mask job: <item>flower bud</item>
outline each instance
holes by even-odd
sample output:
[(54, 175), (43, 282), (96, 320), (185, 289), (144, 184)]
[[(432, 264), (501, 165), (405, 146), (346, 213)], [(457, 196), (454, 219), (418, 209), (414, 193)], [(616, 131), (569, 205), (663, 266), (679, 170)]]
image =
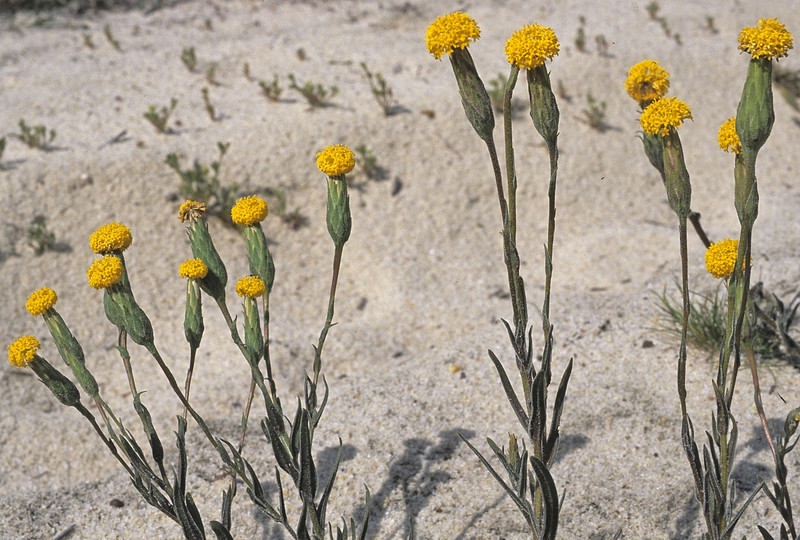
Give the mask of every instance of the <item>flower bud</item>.
[(745, 153), (752, 153), (754, 159), (756, 154), (768, 138), (774, 121), (773, 98), (771, 81), (772, 71), (772, 60), (763, 58), (752, 58), (749, 64), (746, 78), (736, 116), (736, 130)]
[(85, 365), (84, 353), (81, 346), (69, 329), (56, 309), (51, 309), (43, 315), (60, 355), (65, 363), (69, 366), (82, 388), (93, 398), (98, 398), (99, 390), (96, 380)]
[(686, 168), (681, 142), (677, 131), (672, 127), (662, 138), (665, 185), (670, 206), (680, 218), (687, 219), (690, 212), (691, 188), (689, 174)]
[(328, 231), (336, 247), (341, 247), (346, 243), (349, 238), (352, 226), (352, 222), (346, 181), (342, 178), (332, 177), (328, 176), (327, 181), (327, 187), (328, 191), (326, 219)]
[(271, 292), (274, 280), (275, 268), (273, 259), (269, 250), (265, 236), (262, 229), (258, 223), (243, 228), (243, 234), (246, 242), (250, 273), (259, 277), (264, 281), (267, 295)]
[(194, 279), (188, 279), (187, 283), (186, 302), (184, 324), (184, 331), (185, 337), (192, 350), (196, 350), (199, 346), (204, 332), (204, 325), (202, 313), (202, 303), (200, 287), (198, 281)]
[(527, 76), (530, 104), (530, 115), (536, 129), (545, 141), (549, 149), (556, 149), (559, 120), (559, 112), (556, 100), (551, 88), (550, 78), (546, 68), (543, 64), (527, 71)]
[(29, 365), (39, 378), (42, 383), (46, 385), (56, 398), (63, 404), (67, 406), (76, 406), (80, 404), (80, 393), (75, 385), (44, 359), (36, 355)]
[(495, 125), (494, 114), (490, 99), (483, 83), (478, 74), (472, 58), (468, 50), (465, 48), (453, 50), (449, 57), (458, 85), (463, 107), (466, 115), (479, 137), (487, 142), (492, 140), (492, 132)]

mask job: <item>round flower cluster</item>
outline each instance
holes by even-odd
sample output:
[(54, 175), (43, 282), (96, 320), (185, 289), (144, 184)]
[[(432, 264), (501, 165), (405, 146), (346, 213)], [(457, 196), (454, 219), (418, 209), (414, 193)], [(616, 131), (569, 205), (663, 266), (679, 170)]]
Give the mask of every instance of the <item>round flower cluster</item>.
[(477, 40), (480, 36), (480, 31), (476, 22), (467, 14), (458, 11), (438, 17), (427, 29), (425, 38), (428, 51), (438, 60), (445, 54), (449, 55), (455, 49), (462, 49), (468, 46), (471, 41)]
[(666, 136), (671, 128), (677, 128), (681, 125), (685, 119), (692, 119), (691, 111), (687, 104), (674, 97), (670, 98), (662, 98), (653, 102), (645, 108), (640, 117), (640, 122), (644, 132), (650, 135), (654, 135), (658, 134)]
[(640, 103), (645, 102), (650, 102), (662, 98), (666, 93), (669, 87), (669, 73), (660, 66), (657, 61), (649, 60), (645, 60), (632, 66), (629, 71), (625, 84), (626, 90), (633, 99)]
[(318, 168), (325, 174), (332, 177), (344, 175), (352, 171), (355, 165), (355, 157), (352, 151), (347, 146), (341, 145), (332, 145), (325, 148), (316, 156)]
[(191, 260), (187, 260), (179, 266), (179, 272), (181, 277), (192, 279), (200, 279), (205, 278), (208, 273), (208, 268), (204, 262), (199, 258), (196, 258)]
[(122, 262), (116, 257), (110, 256), (106, 256), (101, 259), (95, 259), (87, 271), (88, 281), (90, 285), (96, 289), (102, 289), (113, 285), (119, 282), (122, 276), (124, 270)]
[(27, 367), (34, 358), (36, 352), (41, 346), (39, 341), (35, 337), (28, 335), (23, 335), (16, 340), (8, 347), (9, 361), (13, 366), (21, 368)]
[(545, 60), (551, 59), (559, 53), (559, 41), (551, 28), (534, 23), (514, 32), (505, 44), (505, 53), (510, 63), (520, 68), (529, 70), (544, 64)]
[(738, 244), (738, 240), (725, 239), (712, 245), (706, 251), (705, 256), (706, 270), (716, 278), (728, 278), (732, 274), (737, 256)]
[(121, 252), (128, 248), (132, 242), (132, 236), (129, 228), (119, 223), (113, 222), (98, 228), (90, 237), (90, 246), (93, 252), (99, 254), (105, 254), (113, 252)]
[(203, 217), (206, 211), (206, 205), (205, 203), (188, 200), (182, 204), (179, 210), (179, 218), (181, 222), (185, 222), (188, 219), (195, 221)]
[(57, 301), (57, 295), (54, 290), (47, 287), (42, 287), (31, 294), (26, 303), (26, 308), (29, 313), (34, 316), (37, 316), (42, 314), (54, 306)]
[(236, 289), (237, 294), (242, 297), (256, 298), (264, 294), (265, 290), (265, 285), (263, 280), (256, 276), (247, 276), (242, 278), (237, 282)]
[(266, 202), (258, 196), (241, 197), (231, 209), (231, 215), (233, 223), (245, 226), (249, 226), (263, 221), (268, 214), (268, 208)]
[(735, 127), (736, 117), (729, 119), (721, 125), (718, 134), (718, 143), (721, 149), (727, 152), (732, 152), (739, 155), (742, 151), (742, 147)]
[(786, 30), (784, 25), (774, 19), (760, 19), (757, 27), (747, 27), (742, 30), (738, 39), (739, 44), (738, 48), (744, 52), (750, 52), (752, 59), (764, 58), (768, 59), (785, 57), (793, 46), (793, 39), (791, 34)]

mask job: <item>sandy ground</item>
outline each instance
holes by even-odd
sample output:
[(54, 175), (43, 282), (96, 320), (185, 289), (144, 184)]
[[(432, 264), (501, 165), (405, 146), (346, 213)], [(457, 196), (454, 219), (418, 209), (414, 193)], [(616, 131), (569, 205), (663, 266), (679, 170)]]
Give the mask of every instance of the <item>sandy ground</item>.
[[(541, 5), (519, 0), (464, 4), (414, 1), (285, 3), (239, 0), (194, 2), (152, 12), (102, 13), (81, 18), (57, 16), (38, 27), (30, 15), (0, 22), (0, 128), (12, 134), (20, 118), (58, 131), (50, 152), (36, 151), (9, 137), (0, 172), (3, 233), (0, 237), (0, 325), (4, 344), (27, 332), (43, 339), (42, 355), (60, 365), (44, 324), (23, 309), (28, 293), (46, 284), (59, 292), (58, 309), (80, 341), (107, 399), (136, 433), (129, 392), (98, 292), (86, 285), (89, 234), (113, 219), (132, 227), (135, 242), (125, 255), (137, 299), (153, 321), (157, 344), (181, 379), (188, 355), (182, 329), (184, 286), (175, 269), (190, 253), (178, 215), (178, 176), (163, 163), (169, 151), (210, 164), (219, 140), (232, 143), (220, 176), (246, 194), (269, 188), (285, 190), (290, 210), (298, 207), (306, 223), (292, 231), (272, 214), (264, 224), (278, 270), (271, 302), (272, 357), (283, 401), (289, 405), (299, 393), (325, 313), (332, 249), (324, 227), (325, 185), (313, 155), (328, 144), (367, 145), (387, 172), (386, 181), (369, 181), (357, 170), (352, 176), (353, 235), (345, 250), (335, 320), (325, 351), (324, 368), (332, 392), (316, 441), (322, 477), (326, 477), (339, 436), (345, 452), (328, 516), (363, 516), (364, 483), (373, 492), (370, 538), (405, 538), (412, 522), (419, 538), (526, 538), (524, 522), (514, 506), (455, 433), (460, 432), (487, 453), (486, 436), (504, 443), (508, 431), (520, 433), (485, 350), (490, 347), (512, 366), (501, 318), (510, 317), (501, 252), (499, 215), (488, 156), (464, 117), (449, 62), (437, 62), (424, 50), (424, 29), (437, 15), (463, 7), (479, 22), (483, 37), (470, 48), (485, 81), (509, 70), (501, 50), (511, 31), (536, 20), (555, 29), (563, 50), (550, 66), (554, 85), (562, 84), (571, 99), (561, 99), (558, 222), (551, 321), (555, 324), (555, 379), (574, 356), (558, 459), (552, 470), (559, 491), (566, 493), (559, 530), (562, 538), (608, 538), (621, 527), (624, 538), (690, 538), (702, 532), (690, 472), (682, 452), (675, 385), (676, 338), (653, 331), (656, 293), (672, 288), (679, 266), (677, 226), (659, 179), (642, 154), (635, 105), (621, 87), (630, 64), (654, 57), (672, 73), (671, 93), (690, 103), (695, 118), (680, 130), (693, 183), (693, 204), (714, 238), (738, 235), (731, 186), (732, 157), (716, 148), (717, 127), (734, 114), (748, 60), (735, 50), (738, 31), (764, 17), (777, 17), (798, 35), (800, 19), (794, 0), (662, 2), (661, 14), (683, 43), (679, 44), (648, 17), (644, 1), (596, 2), (569, 0)], [(0, 538), (50, 538), (69, 530), (72, 538), (179, 538), (178, 526), (141, 501), (126, 476), (75, 411), (63, 408), (33, 377), (6, 364), (0, 371)], [(800, 230), (797, 145), (800, 117), (776, 96), (776, 124), (759, 160), (761, 207), (754, 234), (755, 279), (783, 295), (797, 290)], [(515, 132), (519, 194), (519, 244), (534, 329), (543, 291), (542, 244), (545, 240), (547, 156), (524, 110), (524, 90)], [(218, 434), (235, 439), (249, 372), (228, 338), (220, 315), (206, 302), (206, 327), (191, 397)], [(773, 473), (751, 400), (752, 385), (743, 371), (733, 410), (740, 423), (740, 452), (734, 476), (743, 495)], [(227, 485), (214, 452), (190, 423), (189, 486), (205, 520), (218, 519), (220, 491)], [(144, 350), (131, 347), (137, 380), (171, 457), (178, 403)], [(278, 103), (269, 103), (241, 72), (246, 62), (255, 81), (288, 75), (341, 89), (330, 107), (312, 110), (288, 88)], [(699, 434), (709, 426), (714, 365), (705, 352), (691, 349), (688, 376), (690, 407)], [(779, 420), (800, 401), (800, 373), (780, 363), (763, 372), (769, 418)], [(284, 538), (280, 530), (257, 513), (242, 488), (234, 506), (235, 538)], [(237, 233), (212, 219), (212, 232), (233, 280), (246, 273), (245, 251)], [(362, 61), (386, 77), (402, 111), (384, 118), (359, 68)], [(25, 229), (39, 213), (57, 237), (57, 250), (37, 257), (26, 244)], [(758, 522), (775, 532), (777, 515), (762, 496), (745, 515), (739, 533), (756, 539)], [(254, 428), (246, 453), (273, 494), (272, 455)], [(164, 106), (177, 98), (170, 134), (158, 134), (142, 116), (149, 104)], [(692, 288), (711, 292), (716, 285), (703, 269), (703, 245), (690, 236)], [(581, 121), (588, 94), (606, 104), (607, 131), (600, 133)], [(220, 118), (211, 122), (202, 105), (203, 72), (212, 62), (218, 65), (210, 96)], [(182, 48), (195, 46), (200, 71), (191, 75), (180, 61)], [(588, 51), (578, 52), (573, 42), (584, 16)], [(102, 36), (106, 24), (122, 45), (119, 52)], [(791, 479), (800, 471), (797, 451), (788, 462)], [(781, 64), (796, 70), (800, 65), (794, 50)], [(597, 52), (596, 35), (608, 40), (607, 55)], [(82, 32), (91, 35), (95, 48), (84, 46)], [(104, 144), (124, 130), (122, 141)]]

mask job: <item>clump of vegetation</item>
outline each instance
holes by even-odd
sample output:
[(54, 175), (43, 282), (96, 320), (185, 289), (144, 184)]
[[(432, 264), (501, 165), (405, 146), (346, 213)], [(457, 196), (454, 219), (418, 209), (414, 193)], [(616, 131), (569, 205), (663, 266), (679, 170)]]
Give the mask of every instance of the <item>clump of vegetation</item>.
[(381, 107), (385, 116), (391, 116), (395, 111), (395, 102), (392, 90), (388, 85), (381, 73), (371, 73), (365, 62), (361, 62), (360, 65), (370, 86), (371, 92)]
[(262, 93), (269, 101), (273, 101), (275, 102), (279, 101), (281, 94), (283, 90), (279, 83), (278, 75), (275, 75), (271, 83), (267, 84), (266, 81), (261, 80), (258, 84), (261, 89)]
[(288, 74), (288, 78), (290, 82), (289, 88), (300, 93), (313, 108), (324, 107), (330, 105), (330, 100), (338, 94), (338, 87), (334, 86), (326, 87), (320, 84), (315, 84), (309, 81), (300, 86), (296, 80), (293, 74)]
[(20, 133), (11, 135), (30, 147), (42, 150), (47, 150), (56, 136), (56, 132), (53, 128), (49, 130), (43, 125), (28, 126), (24, 120), (20, 119), (18, 125), (20, 129)]
[(52, 249), (56, 241), (55, 234), (47, 228), (46, 217), (42, 215), (36, 215), (32, 221), (27, 231), (27, 244), (33, 249), (36, 256), (40, 256), (45, 252)]
[(222, 160), (230, 147), (230, 143), (217, 142), (219, 157), (208, 166), (203, 165), (196, 159), (191, 167), (183, 170), (180, 166), (178, 154), (171, 153), (166, 156), (165, 163), (179, 175), (181, 182), (179, 189), (181, 195), (188, 199), (205, 203), (209, 214), (214, 215), (226, 222), (231, 224), (231, 216), (230, 211), (235, 201), (236, 191), (239, 187), (236, 183), (226, 186), (221, 185), (219, 174)]
[(590, 92), (587, 96), (587, 108), (582, 110), (583, 116), (582, 121), (593, 129), (603, 132), (607, 130), (608, 126), (605, 121), (606, 115), (606, 102), (598, 102)]
[(170, 116), (177, 105), (178, 100), (172, 97), (169, 107), (162, 106), (160, 110), (154, 105), (149, 105), (148, 110), (144, 115), (144, 116), (155, 128), (159, 133), (168, 133), (168, 129), (167, 125)]
[(595, 42), (598, 54), (602, 56), (609, 56), (608, 50), (609, 46), (608, 42), (604, 35), (600, 34), (595, 37)]
[(184, 65), (191, 73), (195, 72), (197, 65), (197, 60), (195, 51), (194, 47), (190, 47), (182, 49), (181, 60)]
[(251, 76), (249, 63), (245, 62), (242, 69), (242, 73), (244, 76), (248, 81), (252, 81), (252, 77)]
[(385, 180), (388, 176), (386, 169), (378, 164), (377, 160), (372, 151), (365, 145), (363, 144), (355, 147), (356, 161), (361, 171), (365, 174), (368, 179), (376, 181)]
[(0, 139), (0, 160), (2, 160), (2, 156), (4, 152), (6, 145), (6, 139), (7, 138), (3, 137), (1, 138)]
[(296, 230), (305, 225), (307, 221), (306, 217), (302, 214), (299, 206), (292, 210), (288, 210), (288, 206), (286, 194), (283, 189), (266, 189), (268, 194), (275, 198), (276, 202), (271, 208), (273, 213), (278, 216), (283, 223), (291, 230)]

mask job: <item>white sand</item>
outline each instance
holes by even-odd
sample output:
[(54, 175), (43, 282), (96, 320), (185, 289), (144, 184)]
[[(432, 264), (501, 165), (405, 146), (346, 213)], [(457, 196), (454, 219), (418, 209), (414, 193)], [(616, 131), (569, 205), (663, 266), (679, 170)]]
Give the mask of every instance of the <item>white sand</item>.
[[(488, 156), (464, 117), (449, 62), (432, 60), (423, 43), (425, 28), (437, 15), (463, 7), (458, 3), (400, 1), (291, 3), (238, 0), (227, 2), (200, 1), (154, 12), (105, 13), (83, 18), (59, 17), (42, 29), (27, 15), (0, 32), (0, 127), (11, 134), (19, 119), (57, 129), (53, 152), (33, 150), (9, 138), (0, 178), (3, 209), (0, 267), (3, 343), (29, 332), (43, 339), (42, 355), (64, 368), (42, 322), (23, 309), (28, 293), (46, 284), (59, 292), (57, 308), (81, 342), (104, 395), (135, 433), (139, 432), (111, 327), (102, 315), (101, 294), (87, 286), (88, 236), (101, 224), (117, 219), (133, 229), (134, 243), (125, 256), (136, 296), (154, 324), (157, 344), (181, 380), (188, 358), (182, 328), (184, 286), (175, 269), (191, 253), (178, 214), (178, 176), (163, 163), (169, 151), (210, 164), (218, 141), (232, 142), (222, 166), (223, 183), (239, 182), (243, 193), (269, 188), (285, 189), (290, 209), (299, 207), (308, 224), (293, 232), (272, 215), (264, 224), (278, 269), (271, 308), (272, 359), (284, 404), (291, 412), (324, 318), (332, 252), (324, 221), (325, 189), (313, 155), (327, 144), (367, 145), (390, 175), (387, 182), (366, 182), (362, 172), (352, 176), (364, 189), (352, 189), (353, 235), (345, 250), (336, 314), (323, 359), (332, 394), (316, 440), (321, 473), (328, 471), (338, 436), (346, 448), (328, 517), (361, 515), (365, 483), (373, 494), (371, 538), (404, 538), (412, 520), (419, 538), (526, 538), (525, 521), (456, 433), (460, 431), (487, 453), (486, 436), (505, 444), (508, 430), (521, 434), (485, 350), (491, 347), (511, 368), (509, 347), (499, 317), (510, 317), (501, 247), (499, 215)], [(551, 26), (560, 38), (563, 51), (550, 65), (553, 84), (563, 83), (572, 100), (561, 100), (558, 218), (551, 320), (555, 325), (554, 386), (571, 356), (576, 362), (567, 397), (559, 458), (552, 471), (560, 493), (566, 492), (559, 530), (562, 538), (606, 538), (622, 527), (625, 538), (689, 538), (702, 532), (689, 469), (682, 451), (675, 380), (677, 339), (652, 331), (656, 293), (672, 288), (679, 266), (677, 225), (657, 175), (647, 162), (637, 138), (637, 107), (621, 87), (630, 64), (654, 57), (671, 72), (671, 93), (690, 103), (695, 119), (680, 130), (693, 183), (693, 204), (716, 239), (739, 234), (732, 202), (732, 157), (717, 150), (716, 130), (735, 110), (748, 60), (735, 49), (738, 31), (764, 17), (777, 17), (798, 35), (800, 19), (794, 0), (756, 2), (663, 2), (661, 13), (683, 44), (668, 38), (639, 2), (561, 1), (549, 7), (511, 0), (462, 6), (481, 24), (482, 38), (470, 48), (485, 82), (509, 70), (501, 50), (511, 31), (535, 21)], [(36, 379), (6, 364), (0, 371), (0, 538), (51, 538), (73, 526), (72, 538), (180, 538), (179, 527), (142, 501), (121, 469), (74, 410), (64, 409)], [(754, 234), (754, 279), (783, 295), (798, 289), (798, 116), (776, 95), (776, 124), (759, 160), (761, 207)], [(519, 201), (519, 244), (537, 350), (546, 221), (547, 156), (524, 111), (515, 124)], [(206, 327), (191, 397), (217, 434), (235, 439), (249, 374), (211, 301), (206, 301)], [(740, 451), (734, 476), (744, 495), (773, 473), (752, 402), (749, 374), (743, 369), (733, 409), (740, 425)], [(220, 494), (226, 483), (214, 452), (190, 423), (190, 488), (205, 520), (218, 519)], [(171, 458), (178, 403), (144, 350), (131, 345), (136, 378)], [(285, 89), (282, 103), (268, 103), (240, 71), (246, 61), (254, 78), (270, 81), (274, 75), (340, 87), (332, 107), (310, 111), (298, 94)], [(688, 374), (690, 405), (698, 436), (709, 426), (714, 366), (703, 351), (691, 349)], [(800, 401), (800, 373), (780, 364), (762, 372), (768, 416), (779, 420)], [(257, 514), (242, 487), (234, 507), (234, 537), (282, 539), (282, 531)], [(405, 113), (384, 118), (360, 70), (359, 61), (384, 74)], [(247, 272), (243, 245), (236, 232), (210, 222), (232, 281)], [(37, 258), (26, 245), (25, 230), (35, 214), (44, 214), (62, 249)], [(777, 531), (777, 513), (763, 497), (746, 513), (737, 534), (757, 538), (756, 523)], [(253, 428), (246, 454), (274, 493), (271, 452)], [(178, 98), (170, 135), (158, 134), (142, 117), (149, 104), (164, 105)], [(606, 104), (610, 130), (601, 134), (580, 121), (588, 93)], [(703, 246), (689, 236), (692, 288), (712, 292), (715, 283), (703, 269)], [(202, 107), (203, 71), (212, 61), (219, 64), (210, 97), (222, 119), (212, 123)], [(179, 59), (182, 48), (195, 46), (201, 72), (190, 75)], [(586, 18), (587, 53), (574, 50), (580, 15)], [(597, 55), (594, 38), (601, 33), (609, 43), (609, 56)], [(102, 36), (107, 23), (122, 45), (119, 53)], [(794, 487), (800, 465), (796, 451), (787, 464)], [(797, 50), (780, 63), (797, 70)], [(90, 33), (97, 48), (84, 47), (81, 32)], [(125, 129), (125, 141), (99, 147)], [(719, 33), (704, 29), (709, 14)]]

